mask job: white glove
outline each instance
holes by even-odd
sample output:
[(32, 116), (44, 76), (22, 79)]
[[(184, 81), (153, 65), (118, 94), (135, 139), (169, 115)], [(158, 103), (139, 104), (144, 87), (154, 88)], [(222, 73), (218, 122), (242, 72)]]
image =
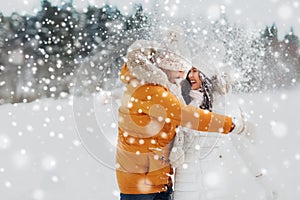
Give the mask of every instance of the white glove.
[(250, 143), (254, 143), (255, 137), (255, 128), (254, 124), (246, 120), (243, 113), (241, 109), (240, 108), (236, 117), (233, 117), (233, 122), (235, 125), (235, 126), (231, 133), (234, 135), (240, 136), (246, 138), (252, 142)]
[(189, 105), (196, 106), (194, 107), (198, 107), (202, 104), (203, 100), (203, 93), (198, 90), (190, 90), (189, 95), (191, 97), (191, 101)]

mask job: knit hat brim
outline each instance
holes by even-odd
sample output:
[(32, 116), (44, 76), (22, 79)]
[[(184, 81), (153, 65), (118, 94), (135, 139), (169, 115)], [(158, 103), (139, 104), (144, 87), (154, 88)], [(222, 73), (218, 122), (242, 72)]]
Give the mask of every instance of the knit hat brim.
[(152, 64), (154, 64), (158, 67), (164, 69), (176, 71), (184, 71), (186, 72), (192, 68), (192, 64), (189, 60), (189, 58), (185, 58), (177, 53), (173, 52), (164, 45), (159, 43), (155, 41), (142, 40), (138, 40), (132, 44), (128, 49), (127, 54), (127, 59), (132, 58), (130, 59), (134, 58), (137, 62), (141, 62), (141, 64), (148, 62), (152, 62)]

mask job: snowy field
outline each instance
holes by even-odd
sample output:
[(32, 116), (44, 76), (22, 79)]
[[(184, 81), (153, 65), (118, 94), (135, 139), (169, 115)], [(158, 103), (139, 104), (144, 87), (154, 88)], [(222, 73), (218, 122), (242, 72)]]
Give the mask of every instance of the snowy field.
[[(96, 200), (109, 200), (118, 199), (119, 193), (114, 174), (113, 166), (114, 158), (114, 151), (113, 147), (116, 135), (115, 112), (117, 107), (109, 102), (105, 104), (105, 99), (101, 96), (86, 102), (83, 98), (73, 102), (73, 99), (56, 100), (46, 99), (26, 104), (8, 104), (0, 106), (1, 127), (0, 132), (0, 199), (5, 200)], [(271, 182), (271, 186), (278, 194), (278, 200), (294, 200), (299, 199), (300, 191), (300, 131), (299, 126), (300, 112), (300, 88), (296, 87), (289, 90), (281, 90), (273, 93), (257, 94), (249, 94), (233, 96), (228, 99), (231, 103), (238, 102), (249, 115), (251, 120), (258, 125), (255, 140), (256, 158), (266, 172)], [(236, 184), (229, 186), (237, 194), (234, 199), (253, 200), (253, 193), (261, 192), (259, 186), (252, 180), (247, 172), (246, 164), (242, 160), (237, 152), (232, 149), (228, 153), (236, 163), (232, 163), (230, 171)], [(104, 133), (105, 137), (96, 136), (93, 144), (89, 142), (88, 135), (96, 134), (98, 125)], [(86, 123), (84, 119), (91, 123), (84, 133), (82, 128)], [(94, 108), (95, 113), (85, 112), (85, 107)], [(92, 116), (96, 121), (87, 120)]]

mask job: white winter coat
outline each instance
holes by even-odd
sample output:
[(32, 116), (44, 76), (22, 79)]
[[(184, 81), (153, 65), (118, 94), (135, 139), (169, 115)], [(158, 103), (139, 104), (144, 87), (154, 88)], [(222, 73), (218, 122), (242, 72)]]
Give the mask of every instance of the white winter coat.
[[(183, 128), (178, 132), (174, 142), (174, 147), (183, 150), (185, 156), (175, 155), (180, 158), (176, 160), (171, 164), (176, 168), (174, 186), (174, 200), (232, 200), (267, 199), (271, 199), (264, 196), (264, 189), (259, 186), (252, 177), (251, 173), (247, 173), (248, 170), (244, 163), (239, 158), (235, 148), (231, 142), (232, 137), (215, 133), (200, 132), (185, 128)], [(214, 96), (214, 100), (213, 111), (220, 114), (225, 112), (225, 96)], [(190, 103), (198, 107), (201, 103), (194, 100)]]
[[(174, 142), (175, 147), (184, 149), (184, 162), (179, 161), (179, 166), (177, 166), (175, 175), (174, 196), (174, 200), (186, 200), (187, 196), (189, 200), (216, 199), (223, 199), (226, 195), (222, 186), (224, 183), (224, 176), (226, 173), (222, 161), (223, 158), (222, 151), (226, 151), (222, 147), (222, 141), (224, 136), (216, 133), (210, 133), (195, 131), (184, 127), (182, 130), (178, 132), (177, 139), (180, 140)], [(220, 99), (216, 100), (213, 107), (217, 107), (220, 114), (222, 108), (222, 102)], [(194, 106), (198, 106), (203, 103), (194, 99), (190, 104)]]

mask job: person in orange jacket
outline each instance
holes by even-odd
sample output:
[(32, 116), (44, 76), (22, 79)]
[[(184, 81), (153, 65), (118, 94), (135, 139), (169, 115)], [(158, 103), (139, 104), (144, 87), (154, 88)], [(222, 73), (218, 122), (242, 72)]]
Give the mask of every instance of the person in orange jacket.
[(169, 161), (169, 156), (172, 143), (176, 133), (180, 127), (188, 127), (195, 130), (228, 134), (234, 129), (240, 128), (234, 124), (231, 117), (225, 116), (185, 104), (181, 94), (181, 90), (178, 82), (185, 78), (187, 71), (193, 66), (185, 58), (167, 48), (163, 47), (155, 41), (139, 40), (131, 45), (127, 51), (126, 62), (123, 66), (120, 75), (120, 79), (126, 84), (126, 88), (122, 97), (118, 117), (118, 137), (116, 159), (116, 175), (120, 192), (121, 200), (131, 200), (135, 199), (144, 200), (166, 200), (171, 199), (172, 187), (172, 179), (173, 171)]

